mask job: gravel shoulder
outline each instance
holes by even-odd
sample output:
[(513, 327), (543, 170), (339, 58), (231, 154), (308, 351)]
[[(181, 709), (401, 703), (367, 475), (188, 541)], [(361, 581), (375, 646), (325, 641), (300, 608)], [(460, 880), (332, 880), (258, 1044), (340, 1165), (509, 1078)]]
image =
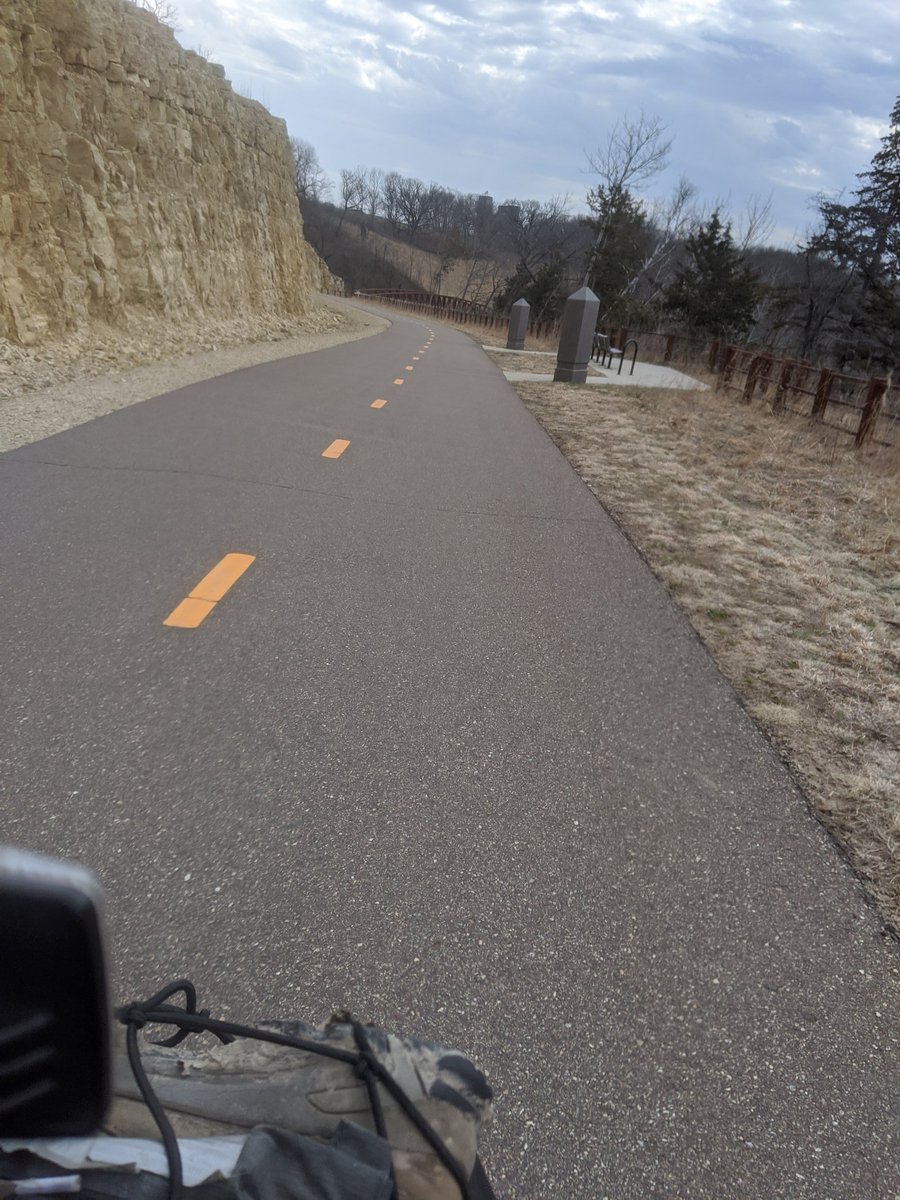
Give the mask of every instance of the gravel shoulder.
[(318, 297), (309, 317), (302, 324), (244, 319), (196, 327), (146, 326), (137, 331), (107, 331), (88, 344), (74, 340), (40, 351), (31, 351), (0, 341), (0, 452), (39, 440), (111, 412), (185, 386), (263, 362), (304, 354), (381, 333), (390, 326), (390, 321), (334, 296)]

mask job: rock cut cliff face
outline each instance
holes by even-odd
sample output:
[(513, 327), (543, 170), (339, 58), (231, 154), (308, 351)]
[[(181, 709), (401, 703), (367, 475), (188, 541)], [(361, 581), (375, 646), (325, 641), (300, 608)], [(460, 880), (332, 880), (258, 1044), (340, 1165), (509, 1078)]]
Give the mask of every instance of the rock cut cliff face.
[(257, 312), (302, 319), (316, 290), (325, 283), (320, 262), (305, 241), (293, 184), (291, 154), (285, 125), (257, 103), (234, 94), (222, 68), (179, 46), (171, 30), (127, 0), (0, 0), (0, 337), (27, 346), (85, 331), (95, 322), (126, 328), (146, 318), (200, 321)]

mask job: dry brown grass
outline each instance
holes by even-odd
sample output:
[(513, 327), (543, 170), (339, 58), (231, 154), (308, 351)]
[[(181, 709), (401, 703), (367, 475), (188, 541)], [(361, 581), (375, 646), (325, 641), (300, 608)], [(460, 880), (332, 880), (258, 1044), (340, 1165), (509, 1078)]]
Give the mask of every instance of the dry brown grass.
[(555, 358), (524, 352), (513, 352), (501, 353), (488, 350), (488, 355), (503, 371), (526, 372), (537, 374), (552, 374), (555, 366)]
[[(491, 360), (504, 371), (536, 374), (537, 375), (552, 375), (556, 365), (556, 347), (548, 354), (525, 351), (521, 352), (500, 352), (488, 348), (487, 353)], [(592, 362), (588, 364), (588, 374), (603, 375), (598, 363)]]
[[(477, 324), (443, 320), (438, 322), (468, 335), (478, 344), (487, 347), (490, 356), (490, 348), (503, 349), (506, 344), (506, 335), (505, 331), (479, 326)], [(559, 339), (535, 337), (530, 330), (525, 340), (526, 344), (525, 355), (530, 351), (557, 351)], [(503, 370), (523, 369), (510, 367), (504, 360)], [(497, 358), (509, 359), (510, 355), (501, 355)], [(429, 315), (429, 320), (436, 320)]]
[(900, 931), (900, 731), (897, 714), (900, 697), (900, 546), (897, 518), (900, 507), (900, 453), (895, 449), (853, 451), (851, 439), (794, 416), (773, 417), (762, 405), (747, 408), (716, 392), (684, 392), (519, 383), (518, 393), (662, 578), (754, 715), (796, 770), (815, 809), (845, 848), (889, 922)]

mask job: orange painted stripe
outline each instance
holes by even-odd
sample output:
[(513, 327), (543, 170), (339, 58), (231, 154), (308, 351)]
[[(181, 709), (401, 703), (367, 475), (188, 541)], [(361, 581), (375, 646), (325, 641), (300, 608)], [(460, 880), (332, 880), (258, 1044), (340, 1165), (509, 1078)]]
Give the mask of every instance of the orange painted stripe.
[(198, 627), (215, 606), (215, 603), (189, 597), (182, 601), (165, 620), (162, 624), (171, 627), (191, 629)]
[(163, 625), (179, 628), (197, 628), (227, 592), (255, 560), (255, 556), (236, 553), (232, 553), (225, 556), (192, 590), (186, 599), (182, 601), (164, 621)]
[(322, 453), (323, 457), (335, 459), (339, 458), (345, 451), (350, 443), (348, 439), (335, 439)]
[(411, 364), (407, 365), (406, 365), (404, 369), (409, 372), (413, 372), (414, 368)]
[(226, 555), (189, 593), (190, 598), (202, 600), (214, 603), (218, 602), (255, 560), (255, 556), (232, 553)]
[(386, 405), (387, 401), (383, 399), (375, 399), (370, 406), (371, 408), (376, 409), (381, 409)]
[(394, 380), (394, 384), (397, 386), (402, 386), (404, 382), (404, 379), (400, 378), (398, 378)]

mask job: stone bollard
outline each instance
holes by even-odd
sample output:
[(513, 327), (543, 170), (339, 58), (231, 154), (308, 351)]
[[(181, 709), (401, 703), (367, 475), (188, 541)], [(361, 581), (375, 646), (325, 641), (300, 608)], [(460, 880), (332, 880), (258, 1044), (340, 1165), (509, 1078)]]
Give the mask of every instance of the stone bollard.
[(588, 364), (590, 360), (600, 301), (590, 288), (584, 286), (567, 298), (562, 320), (556, 368), (554, 374), (554, 381), (582, 383), (586, 382)]
[(513, 304), (511, 311), (508, 330), (507, 349), (514, 350), (523, 350), (529, 321), (530, 307), (526, 299), (522, 298)]

